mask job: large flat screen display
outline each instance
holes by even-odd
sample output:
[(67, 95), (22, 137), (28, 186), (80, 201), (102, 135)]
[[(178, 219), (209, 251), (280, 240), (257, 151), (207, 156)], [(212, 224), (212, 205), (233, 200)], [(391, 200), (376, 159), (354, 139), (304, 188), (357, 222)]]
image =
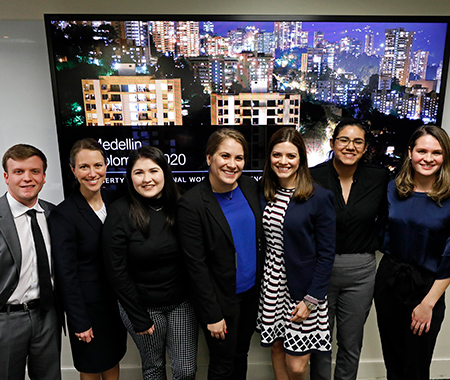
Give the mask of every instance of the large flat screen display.
[(107, 152), (109, 165), (106, 185), (119, 190), (124, 182), (124, 173), (129, 151), (146, 144), (161, 148), (172, 167), (176, 182), (185, 189), (200, 181), (206, 173), (204, 151), (207, 138), (216, 128), (229, 127), (242, 131), (249, 142), (250, 155), (246, 163), (247, 174), (257, 177), (261, 175), (267, 142), (273, 132), (283, 126), (293, 126), (302, 133), (307, 143), (309, 166), (327, 159), (330, 132), (342, 117), (353, 117), (366, 121), (373, 135), (369, 159), (394, 171), (405, 149), (408, 137), (417, 126), (428, 123), (441, 124), (449, 58), (449, 17), (294, 16), (208, 15), (45, 15), (63, 180), (66, 194), (72, 187), (72, 178), (68, 165), (69, 148), (78, 138), (91, 137), (99, 140)]

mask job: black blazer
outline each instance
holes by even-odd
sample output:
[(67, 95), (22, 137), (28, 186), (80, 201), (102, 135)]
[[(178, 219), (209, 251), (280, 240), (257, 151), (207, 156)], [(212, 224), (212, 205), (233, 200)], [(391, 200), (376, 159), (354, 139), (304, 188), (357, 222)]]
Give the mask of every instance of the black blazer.
[[(22, 252), (19, 239), (12, 214), (5, 194), (0, 199), (0, 307), (3, 307), (18, 285), (22, 261)], [(39, 204), (44, 210), (47, 217), (54, 208), (54, 205), (43, 200), (39, 200)]]
[(49, 218), (49, 228), (51, 236), (52, 253), (54, 258), (55, 276), (58, 288), (67, 317), (69, 329), (74, 332), (80, 333), (88, 330), (92, 325), (86, 310), (86, 304), (114, 298), (113, 293), (109, 287), (103, 264), (101, 244), (101, 237), (102, 223), (77, 188), (68, 198), (58, 205)]
[[(194, 292), (192, 299), (202, 323), (209, 324), (218, 322), (227, 316), (233, 316), (235, 312), (236, 294), (236, 252), (231, 231), (225, 216), (212, 190), (207, 176), (204, 181), (187, 192), (181, 199), (179, 205), (177, 223), (181, 243)], [(249, 177), (241, 176), (238, 183), (254, 214), (256, 223), (257, 253), (257, 270), (256, 285), (259, 289), (264, 261), (264, 234), (262, 224), (262, 217), (259, 202), (257, 182)]]

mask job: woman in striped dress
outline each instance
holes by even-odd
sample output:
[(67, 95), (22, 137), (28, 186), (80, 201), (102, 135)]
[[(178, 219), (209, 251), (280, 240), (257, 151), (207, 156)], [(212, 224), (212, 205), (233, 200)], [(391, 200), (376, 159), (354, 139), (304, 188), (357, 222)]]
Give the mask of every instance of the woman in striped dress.
[(335, 214), (331, 192), (313, 184), (308, 168), (305, 143), (295, 128), (287, 127), (279, 130), (271, 137), (262, 183), (264, 194), (264, 205), (263, 224), (266, 238), (267, 248), (257, 327), (261, 334), (261, 346), (271, 347), (272, 364), (276, 380), (302, 380), (306, 378), (310, 353), (318, 353), (329, 354), (331, 349), (326, 294), (335, 253)]

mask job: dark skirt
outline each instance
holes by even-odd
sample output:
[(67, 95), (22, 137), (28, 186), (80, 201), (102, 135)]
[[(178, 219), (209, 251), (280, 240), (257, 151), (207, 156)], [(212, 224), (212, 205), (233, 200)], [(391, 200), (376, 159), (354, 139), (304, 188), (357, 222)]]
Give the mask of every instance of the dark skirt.
[(77, 371), (87, 373), (98, 373), (103, 372), (112, 368), (119, 363), (125, 354), (126, 350), (127, 333), (120, 317), (117, 301), (113, 300), (107, 300), (107, 301), (90, 304), (86, 304), (88, 314), (92, 324), (94, 339), (89, 343), (79, 341), (74, 332), (69, 330), (70, 343), (74, 365)]

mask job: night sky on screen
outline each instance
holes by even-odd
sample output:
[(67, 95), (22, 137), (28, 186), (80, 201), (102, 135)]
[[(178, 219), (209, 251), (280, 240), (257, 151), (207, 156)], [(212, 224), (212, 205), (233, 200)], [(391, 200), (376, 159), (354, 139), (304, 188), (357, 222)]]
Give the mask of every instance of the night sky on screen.
[[(330, 42), (336, 42), (341, 38), (347, 36), (361, 40), (364, 44), (365, 35), (369, 33), (374, 34), (375, 37), (374, 42), (375, 48), (381, 48), (380, 54), (384, 52), (383, 45), (385, 42), (385, 30), (390, 29), (403, 28), (407, 31), (415, 31), (414, 38), (413, 51), (421, 50), (430, 51), (428, 64), (439, 64), (443, 58), (447, 25), (444, 23), (400, 23), (378, 22), (361, 22), (357, 23), (345, 22), (303, 22), (302, 29), (309, 32), (309, 46), (312, 46), (315, 31), (322, 31), (324, 34), (324, 38)], [(213, 21), (215, 33), (222, 36), (226, 36), (228, 31), (239, 28), (244, 28), (248, 26), (253, 26), (261, 31), (273, 32), (274, 26), (274, 22), (259, 22), (247, 21), (233, 22)], [(203, 22), (200, 22), (200, 28), (203, 29)]]

